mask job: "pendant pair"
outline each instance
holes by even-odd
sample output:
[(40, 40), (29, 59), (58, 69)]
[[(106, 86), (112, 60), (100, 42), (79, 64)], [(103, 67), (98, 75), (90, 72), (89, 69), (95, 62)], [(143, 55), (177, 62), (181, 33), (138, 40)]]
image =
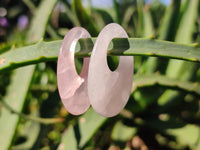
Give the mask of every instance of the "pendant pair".
[(131, 91), (132, 84), (133, 78), (133, 56), (120, 56), (119, 65), (115, 71), (110, 70), (107, 64), (107, 49), (110, 43), (113, 38), (128, 38), (128, 36), (124, 29), (119, 25), (115, 23), (111, 23), (103, 28), (96, 40), (92, 51), (91, 58), (83, 58), (83, 66), (80, 75), (77, 74), (74, 62), (74, 56), (75, 48), (76, 44), (80, 38), (91, 38), (90, 34), (82, 27), (76, 27), (70, 30), (65, 36), (61, 46), (58, 59), (57, 70), (57, 74), (58, 88), (61, 99), (65, 107), (71, 114), (78, 115), (83, 114), (91, 105), (96, 112), (103, 116), (108, 117), (112, 117), (118, 114), (125, 106), (129, 98)]

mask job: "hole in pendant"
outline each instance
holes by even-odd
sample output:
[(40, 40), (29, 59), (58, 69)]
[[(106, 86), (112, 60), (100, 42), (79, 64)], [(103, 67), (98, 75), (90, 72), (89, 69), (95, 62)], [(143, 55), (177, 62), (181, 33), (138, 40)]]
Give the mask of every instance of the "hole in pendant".
[[(77, 74), (80, 75), (83, 65), (83, 58), (77, 57), (75, 57), (75, 54), (74, 55), (74, 63)], [(77, 41), (75, 48), (75, 52), (73, 52), (76, 53), (78, 48), (80, 48), (80, 46), (78, 42)]]
[[(114, 40), (113, 38), (109, 44), (108, 48), (108, 52), (109, 50), (112, 54), (112, 51), (116, 53), (117, 52), (119, 52), (123, 54), (124, 52), (130, 48), (128, 38), (114, 38)], [(116, 70), (119, 64), (120, 56), (107, 56), (107, 62), (108, 66), (112, 72), (113, 71)]]
[[(75, 52), (83, 53), (87, 53), (91, 52), (92, 49), (94, 45), (93, 40), (92, 42), (91, 38), (80, 38), (77, 43), (76, 45)], [(74, 54), (74, 60), (77, 73), (80, 75), (81, 72), (83, 67), (84, 58), (82, 57), (76, 58)]]
[(119, 58), (121, 57), (117, 56), (107, 56), (107, 62), (108, 66), (111, 71), (115, 71), (117, 68), (119, 64)]
[(76, 70), (78, 74), (80, 74), (83, 66), (83, 58), (75, 58), (74, 56), (75, 66)]

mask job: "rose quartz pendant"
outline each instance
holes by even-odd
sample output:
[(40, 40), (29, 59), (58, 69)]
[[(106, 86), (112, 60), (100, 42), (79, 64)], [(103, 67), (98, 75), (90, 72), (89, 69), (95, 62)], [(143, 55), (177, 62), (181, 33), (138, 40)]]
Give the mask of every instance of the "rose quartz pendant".
[(74, 62), (74, 56), (75, 48), (77, 41), (81, 38), (89, 38), (91, 37), (89, 33), (83, 28), (79, 27), (75, 27), (68, 32), (64, 38), (64, 39), (61, 46), (58, 58), (57, 69), (57, 76), (58, 88), (61, 99), (65, 107), (70, 113), (75, 115), (79, 115), (83, 113), (89, 108), (90, 104), (88, 96), (87, 79), (88, 72), (89, 58), (84, 58), (84, 61), (82, 70), (80, 74), (80, 76), (77, 74)]
[(121, 56), (118, 68), (112, 72), (109, 68), (107, 64), (107, 49), (110, 43), (113, 38), (128, 38), (128, 36), (124, 30), (121, 26), (115, 23), (112, 23), (103, 28), (103, 29), (98, 36), (94, 46), (90, 60), (89, 66), (88, 79), (88, 93), (91, 104), (95, 111), (101, 115), (107, 117), (111, 117), (116, 115), (123, 109), (127, 102), (130, 94), (132, 85), (133, 77), (133, 56)]

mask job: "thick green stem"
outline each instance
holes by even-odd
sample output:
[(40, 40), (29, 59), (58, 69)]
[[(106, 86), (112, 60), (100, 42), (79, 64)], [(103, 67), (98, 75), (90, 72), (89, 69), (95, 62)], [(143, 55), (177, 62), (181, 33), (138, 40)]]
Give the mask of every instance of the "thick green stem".
[(157, 85), (168, 88), (184, 91), (190, 93), (192, 93), (196, 95), (200, 95), (200, 84), (197, 82), (183, 81), (175, 79), (172, 79), (168, 77), (163, 75), (155, 74), (144, 75), (138, 74), (140, 75), (135, 75), (133, 84), (132, 88), (132, 92), (139, 88), (144, 87), (148, 87)]
[[(108, 55), (113, 56), (132, 56), (136, 55), (145, 56), (162, 57), (178, 59), (190, 61), (195, 62), (200, 62), (200, 48), (197, 47), (197, 44), (189, 45), (163, 41), (146, 38), (122, 38), (120, 39), (113, 39), (108, 48)], [(32, 64), (36, 64), (40, 62), (53, 61), (57, 60), (58, 55), (61, 44), (61, 41), (53, 41), (51, 42), (40, 42), (33, 45), (15, 49), (9, 51), (0, 55), (0, 72), (17, 68), (23, 66)], [(80, 39), (76, 47), (76, 51), (75, 56), (78, 57), (90, 57), (92, 49), (96, 39), (92, 38), (93, 39)]]

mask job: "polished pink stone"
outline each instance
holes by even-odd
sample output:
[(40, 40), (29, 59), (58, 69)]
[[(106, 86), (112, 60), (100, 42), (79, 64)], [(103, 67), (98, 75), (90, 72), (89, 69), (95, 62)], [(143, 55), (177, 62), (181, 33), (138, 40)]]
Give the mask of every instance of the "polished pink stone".
[(83, 28), (79, 27), (75, 27), (68, 32), (64, 38), (64, 39), (61, 46), (58, 58), (57, 69), (57, 76), (58, 88), (61, 99), (65, 107), (70, 113), (75, 115), (79, 115), (83, 113), (89, 108), (90, 104), (89, 97), (88, 99), (87, 81), (89, 58), (84, 58), (84, 61), (82, 70), (79, 77), (76, 71), (74, 60), (74, 56), (75, 48), (77, 41), (81, 38), (89, 38), (91, 37), (89, 33)]
[(103, 28), (103, 29), (98, 36), (94, 46), (90, 60), (89, 66), (88, 81), (88, 93), (90, 102), (95, 111), (102, 115), (106, 117), (111, 117), (117, 115), (124, 107), (128, 101), (131, 90), (133, 78), (133, 56), (120, 56), (120, 60), (118, 68), (112, 72), (109, 68), (107, 64), (107, 49), (109, 44), (113, 38), (128, 38), (128, 36), (124, 30), (121, 26), (115, 23), (112, 23)]

